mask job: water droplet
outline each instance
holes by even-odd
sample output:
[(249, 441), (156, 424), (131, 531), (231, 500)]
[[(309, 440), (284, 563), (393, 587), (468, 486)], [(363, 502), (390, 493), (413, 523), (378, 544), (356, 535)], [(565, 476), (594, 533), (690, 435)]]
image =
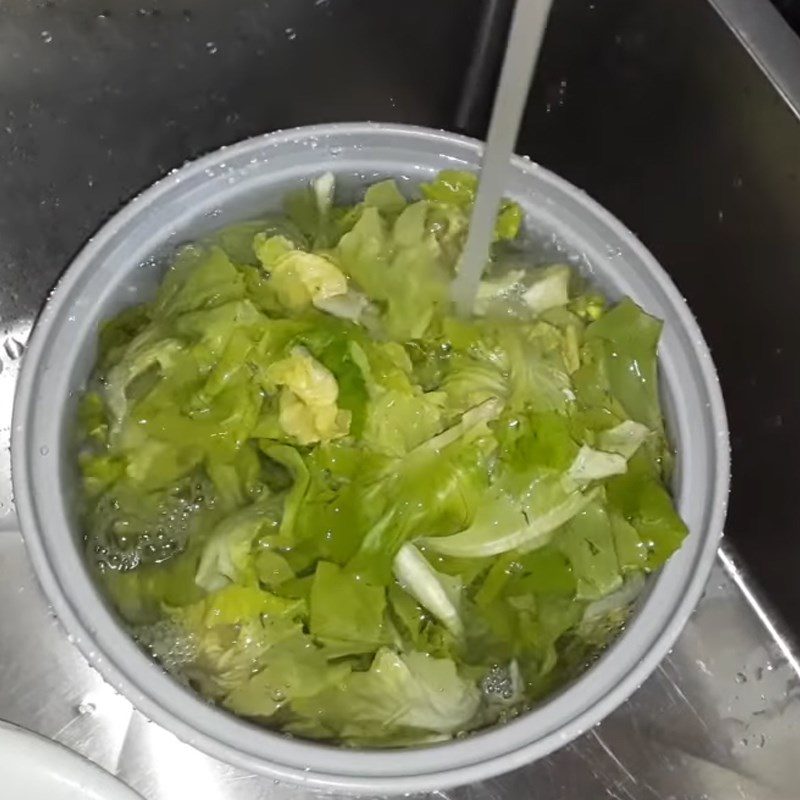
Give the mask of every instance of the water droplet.
[(83, 701), (77, 706), (77, 710), (79, 714), (84, 715), (89, 715), (94, 714), (96, 710), (96, 706), (93, 702), (87, 701)]
[(42, 456), (46, 456), (49, 452), (49, 448), (48, 447), (43, 445), (44, 446), (41, 446), (39, 451)]
[(291, 27), (287, 27), (285, 30), (286, 37), (290, 40), (295, 40), (297, 35), (295, 30)]
[(40, 34), (42, 39), (44, 43), (48, 44), (53, 41), (53, 37), (50, 32), (46, 30), (42, 30)]
[(214, 55), (218, 53), (218, 48), (216, 44), (212, 41), (208, 41), (206, 44), (206, 49), (210, 55)]

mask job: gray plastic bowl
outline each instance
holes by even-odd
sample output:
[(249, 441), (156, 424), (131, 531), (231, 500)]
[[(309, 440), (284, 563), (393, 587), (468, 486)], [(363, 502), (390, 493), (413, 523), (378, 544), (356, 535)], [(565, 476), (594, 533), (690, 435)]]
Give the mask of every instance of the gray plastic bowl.
[(724, 519), (729, 481), (728, 433), (722, 397), (710, 355), (697, 324), (674, 285), (639, 241), (619, 222), (579, 190), (534, 163), (515, 157), (507, 193), (523, 205), (531, 232), (542, 241), (565, 247), (603, 289), (613, 295), (627, 294), (666, 323), (660, 354), (664, 401), (670, 430), (679, 455), (674, 494), (691, 532), (684, 545), (651, 584), (626, 632), (585, 674), (537, 708), (509, 723), (452, 743), (395, 751), (348, 751), (290, 738), (255, 726), (215, 708), (174, 682), (134, 644), (92, 582), (84, 561), (73, 506), (75, 478), (69, 447), (77, 397), (93, 365), (98, 322), (150, 294), (160, 276), (158, 254), (228, 223), (278, 208), (285, 191), (331, 169), (345, 192), (389, 175), (413, 184), (444, 168), (477, 168), (481, 144), (453, 134), (412, 127), (360, 123), (322, 126), (276, 133), (230, 146), (177, 170), (135, 199), (101, 229), (72, 263), (42, 311), (25, 357), (15, 402), (12, 447), (14, 491), (22, 529), (38, 578), (63, 624), (91, 664), (148, 717), (204, 751), (250, 771), (326, 789), (366, 793), (400, 793), (465, 784), (516, 768), (553, 751), (599, 722), (642, 684), (673, 644), (699, 597), (713, 562)]

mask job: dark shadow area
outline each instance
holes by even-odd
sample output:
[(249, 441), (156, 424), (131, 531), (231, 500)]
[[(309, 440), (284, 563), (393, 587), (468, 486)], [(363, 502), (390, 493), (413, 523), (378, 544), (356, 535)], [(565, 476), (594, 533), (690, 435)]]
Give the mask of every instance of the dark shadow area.
[(800, 33), (800, 2), (797, 0), (770, 0), (773, 4), (797, 33)]

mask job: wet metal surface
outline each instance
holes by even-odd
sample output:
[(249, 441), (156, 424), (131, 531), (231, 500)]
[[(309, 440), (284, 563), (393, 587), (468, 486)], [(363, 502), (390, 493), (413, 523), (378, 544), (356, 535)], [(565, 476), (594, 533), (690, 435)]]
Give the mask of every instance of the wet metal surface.
[[(557, 753), (526, 768), (494, 780), (428, 796), (433, 800), (517, 800), (535, 795), (538, 800), (703, 800), (791, 800), (796, 797), (797, 743), (800, 732), (800, 671), (791, 649), (773, 636), (719, 561), (712, 575), (704, 598), (673, 652), (633, 697), (603, 723)], [(127, 782), (149, 800), (277, 800), (312, 797), (311, 793), (248, 774), (203, 755), (144, 718), (89, 668), (52, 616), (34, 580), (19, 535), (8, 530), (0, 535), (0, 648), (0, 717), (23, 724), (84, 754)]]
[[(304, 792), (247, 774), (208, 758), (147, 721), (89, 668), (52, 617), (30, 571), (13, 513), (6, 450), (16, 370), (34, 317), (55, 279), (91, 232), (133, 194), (188, 158), (249, 135), (297, 124), (363, 118), (454, 128), (483, 3), (476, 0), (409, 0), (369, 5), (355, 0), (199, 0), (140, 4), (126, 0), (0, 0), (0, 595), (0, 716), (55, 738), (108, 768), (151, 800), (303, 800)], [(800, 394), (796, 329), (800, 242), (796, 220), (800, 139), (794, 114), (706, 0), (559, 0), (518, 148), (587, 189), (642, 235), (687, 296), (715, 350), (731, 412), (736, 485), (728, 531), (776, 601), (789, 613), (800, 597), (788, 534), (794, 530), (795, 447), (781, 446), (800, 437), (795, 413)], [(704, 598), (671, 655), (629, 701), (597, 728), (542, 762), (491, 782), (431, 796), (443, 800), (790, 800), (799, 794), (800, 668), (793, 645), (729, 552), (723, 552), (711, 578)], [(480, 108), (460, 117), (479, 128)], [(768, 482), (754, 497), (755, 480), (766, 474)], [(751, 301), (758, 312), (742, 314)]]

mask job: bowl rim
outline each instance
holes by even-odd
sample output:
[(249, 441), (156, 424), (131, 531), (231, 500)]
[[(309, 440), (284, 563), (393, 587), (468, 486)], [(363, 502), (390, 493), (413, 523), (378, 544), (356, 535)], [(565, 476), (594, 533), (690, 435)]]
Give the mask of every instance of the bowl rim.
[[(713, 438), (714, 476), (710, 510), (697, 554), (665, 625), (651, 646), (630, 662), (606, 693), (569, 719), (531, 742), (531, 721), (594, 672), (594, 667), (555, 697), (512, 722), (460, 740), (427, 747), (390, 751), (344, 750), (293, 738), (255, 726), (199, 701), (216, 725), (202, 729), (154, 698), (155, 689), (97, 644), (99, 623), (70, 600), (48, 553), (47, 536), (39, 522), (30, 470), (33, 454), (28, 435), (28, 417), (34, 415), (39, 361), (46, 349), (50, 330), (72, 290), (108, 242), (122, 233), (138, 214), (186, 180), (250, 150), (325, 138), (368, 135), (406, 138), (433, 147), (437, 143), (458, 145), (477, 160), (483, 146), (477, 140), (448, 132), (407, 125), (355, 122), (300, 127), (246, 139), (190, 162), (145, 190), (107, 221), (68, 266), (49, 298), (34, 328), (19, 375), (12, 422), (12, 477), (21, 529), (39, 581), (61, 620), (90, 664), (150, 718), (211, 755), (257, 773), (327, 789), (341, 789), (353, 792), (420, 791), (463, 784), (513, 769), (544, 756), (598, 723), (642, 684), (673, 645), (700, 596), (714, 560), (726, 512), (730, 469), (727, 421), (720, 387), (710, 354), (696, 322), (676, 287), (650, 253), (616, 218), (575, 186), (529, 160), (514, 155), (513, 169), (532, 175), (581, 204), (597, 221), (621, 237), (647, 267), (692, 342), (709, 412), (717, 427)], [(265, 743), (262, 748), (236, 746), (210, 733), (218, 728), (247, 730), (249, 739)], [(177, 685), (163, 672), (163, 694)], [(624, 634), (609, 649), (610, 653), (630, 637)], [(203, 710), (194, 708), (195, 722)], [(126, 631), (123, 636), (136, 648)]]

